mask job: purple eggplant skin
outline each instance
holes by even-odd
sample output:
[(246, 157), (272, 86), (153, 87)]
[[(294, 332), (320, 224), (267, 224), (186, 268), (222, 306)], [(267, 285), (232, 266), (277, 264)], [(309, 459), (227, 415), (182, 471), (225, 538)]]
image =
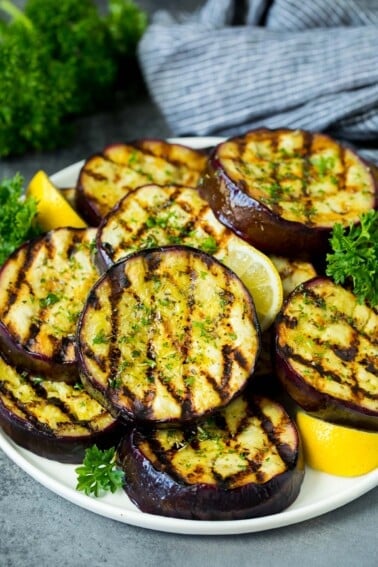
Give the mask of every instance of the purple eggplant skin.
[[(358, 393), (352, 390), (355, 399), (340, 399), (316, 388), (302, 377), (292, 366), (289, 359), (290, 353), (285, 350), (286, 344), (280, 345), (280, 326), (285, 316), (285, 309), (292, 297), (302, 293), (303, 289), (310, 291), (317, 286), (328, 282), (337, 287), (330, 279), (324, 276), (317, 276), (297, 287), (286, 299), (282, 309), (275, 322), (274, 355), (274, 365), (276, 374), (284, 389), (293, 401), (310, 414), (321, 419), (341, 425), (373, 431), (378, 431), (378, 411), (358, 404)], [(372, 392), (373, 397), (377, 392)]]
[[(133, 400), (133, 405), (131, 409), (123, 403), (116, 389), (110, 388), (92, 375), (86, 361), (87, 349), (83, 335), (83, 329), (86, 323), (87, 313), (92, 306), (98, 304), (97, 291), (102, 285), (106, 278), (112, 281), (112, 292), (113, 298), (122, 295), (122, 291), (128, 284), (124, 266), (125, 262), (135, 257), (152, 257), (160, 253), (171, 252), (190, 252), (197, 256), (204, 257), (206, 261), (216, 264), (220, 264), (223, 270), (225, 268), (217, 259), (197, 249), (186, 246), (176, 244), (152, 248), (147, 248), (133, 252), (115, 263), (105, 272), (99, 278), (88, 295), (86, 303), (79, 317), (76, 332), (76, 338), (75, 345), (77, 362), (81, 381), (86, 391), (104, 407), (114, 417), (122, 421), (127, 425), (137, 423), (142, 426), (148, 424), (158, 424), (163, 427), (195, 422), (198, 418), (205, 417), (213, 413), (214, 408), (210, 408), (200, 415), (194, 413), (182, 405), (183, 412), (181, 416), (161, 419), (151, 419), (151, 411), (138, 399)], [(218, 409), (224, 406), (235, 397), (247, 386), (247, 382), (253, 378), (254, 362), (249, 371), (244, 384), (240, 386), (240, 390), (234, 392), (226, 402), (224, 397)], [(258, 338), (260, 335), (260, 328), (251, 295), (247, 293), (246, 297)], [(237, 275), (233, 273), (232, 278), (239, 279)], [(259, 353), (260, 345), (256, 352), (256, 359)], [(114, 309), (113, 315), (118, 311)], [(111, 355), (107, 360), (111, 360)]]
[(23, 367), (35, 374), (40, 374), (44, 376), (50, 376), (57, 381), (65, 381), (73, 384), (79, 380), (79, 376), (76, 361), (65, 362), (49, 359), (38, 353), (33, 353), (25, 351), (24, 347), (15, 341), (13, 337), (9, 334), (7, 327), (0, 322), (0, 352), (7, 361), (18, 367)]
[(232, 490), (221, 487), (203, 483), (187, 485), (176, 480), (165, 472), (157, 470), (138, 448), (138, 440), (142, 434), (140, 430), (133, 428), (122, 438), (117, 451), (118, 464), (125, 472), (125, 479), (124, 489), (130, 499), (141, 511), (146, 513), (192, 520), (211, 521), (222, 521), (235, 520), (265, 516), (281, 512), (294, 502), (298, 495), (304, 476), (304, 464), (301, 449), (298, 454), (292, 469), (278, 475), (262, 485), (252, 483)]
[(104, 430), (85, 436), (64, 436), (54, 435), (51, 431), (42, 429), (42, 426), (38, 427), (29, 421), (16, 416), (7, 409), (0, 401), (0, 426), (7, 435), (18, 445), (30, 451), (39, 456), (62, 463), (71, 464), (81, 464), (85, 455), (85, 450), (95, 444), (101, 449), (109, 448), (117, 445), (124, 434), (125, 426), (119, 422), (115, 420)]
[(86, 159), (86, 161), (79, 173), (77, 184), (75, 188), (75, 196), (74, 207), (78, 212), (83, 219), (87, 222), (88, 226), (94, 227), (98, 227), (103, 217), (98, 213), (97, 209), (87, 197), (84, 193), (82, 183), (82, 173), (88, 161), (89, 161), (93, 158), (102, 156), (102, 154), (98, 153), (92, 155)]
[[(14, 366), (18, 368), (23, 368), (34, 374), (46, 376), (56, 381), (64, 381), (73, 384), (79, 380), (79, 375), (75, 357), (64, 357), (64, 351), (67, 352), (71, 345), (73, 340), (71, 334), (61, 339), (61, 350), (48, 357), (43, 353), (34, 351), (32, 345), (30, 348), (16, 337), (4, 322), (0, 319), (0, 354), (9, 362)], [(62, 227), (48, 232), (24, 243), (10, 255), (6, 262), (0, 268), (0, 280), (7, 268), (8, 262), (12, 262), (15, 257), (19, 254), (26, 251), (39, 241), (48, 241), (51, 235), (60, 231), (70, 230), (74, 234), (80, 235), (85, 233), (89, 229), (73, 229)], [(34, 345), (31, 339), (29, 344)]]
[[(103, 226), (106, 225), (109, 215), (113, 215), (120, 208), (124, 198), (122, 199), (119, 201), (107, 215), (103, 218), (99, 224), (97, 229), (96, 240), (96, 244), (94, 257), (94, 261), (97, 268), (100, 274), (102, 274), (108, 270), (114, 263), (112, 259), (112, 252), (107, 253), (107, 250), (110, 245), (109, 243), (103, 243), (102, 240)], [(126, 198), (133, 194), (134, 191), (131, 191), (125, 198)]]
[[(75, 383), (79, 378), (76, 361), (66, 361), (47, 359), (41, 354), (27, 351), (23, 345), (15, 341), (7, 327), (0, 319), (0, 352), (7, 361), (17, 367), (26, 368), (32, 372), (46, 376), (51, 376), (56, 380), (66, 381), (70, 383)], [(30, 241), (25, 243), (20, 247), (25, 248), (30, 245)], [(16, 255), (19, 249), (17, 249), (9, 258), (10, 261), (14, 255)], [(0, 269), (0, 276), (6, 265), (5, 263)]]
[[(317, 258), (324, 256), (330, 249), (329, 241), (332, 231), (332, 227), (311, 227), (299, 222), (285, 220), (277, 215), (261, 202), (252, 197), (226, 174), (217, 155), (218, 145), (212, 152), (208, 160), (206, 170), (199, 185), (199, 193), (210, 205), (218, 220), (252, 245), (264, 252), (290, 257)], [(371, 170), (374, 178), (375, 191), (374, 208), (378, 208), (378, 169), (361, 159)]]
[(294, 402), (307, 412), (315, 417), (337, 424), (372, 431), (378, 431), (378, 414), (356, 405), (352, 402), (348, 402), (336, 399), (325, 393), (319, 391), (304, 381), (294, 370), (278, 347), (276, 347), (276, 373), (282, 385)]
[(292, 256), (295, 250), (295, 257), (311, 257), (311, 251), (321, 255), (326, 253), (329, 247), (328, 241), (330, 234), (330, 229), (312, 229), (299, 222), (288, 221), (281, 218), (260, 202), (249, 195), (226, 175), (214, 152), (209, 159), (206, 173), (203, 177), (199, 190), (201, 196), (208, 202), (219, 221), (249, 243), (264, 252), (286, 256)]

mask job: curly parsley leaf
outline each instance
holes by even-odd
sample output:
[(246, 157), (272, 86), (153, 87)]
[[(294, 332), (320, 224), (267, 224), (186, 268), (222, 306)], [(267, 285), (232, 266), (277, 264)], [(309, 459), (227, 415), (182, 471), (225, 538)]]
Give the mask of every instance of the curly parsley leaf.
[[(74, 118), (96, 110), (112, 107), (118, 100), (120, 95), (131, 96), (136, 95), (141, 84), (136, 55), (137, 44), (147, 24), (145, 12), (132, 0), (108, 0), (106, 13), (102, 14), (95, 0), (25, 0), (23, 9), (19, 9), (12, 0), (0, 0), (0, 156), (17, 155), (31, 149), (46, 150), (64, 146), (74, 130)], [(127, 79), (121, 85), (121, 80), (125, 75)]]
[(37, 212), (37, 205), (34, 198), (25, 198), (23, 184), (24, 180), (20, 174), (16, 174), (13, 178), (3, 179), (0, 183), (0, 208), (1, 212), (0, 219), (0, 265), (2, 265), (12, 252), (25, 241), (41, 232), (35, 221), (35, 217)]
[(333, 252), (328, 254), (326, 258), (327, 262), (326, 274), (334, 279), (337, 284), (351, 283), (356, 296), (361, 303), (365, 301), (374, 306), (378, 305), (378, 211), (371, 210), (361, 216), (360, 224), (344, 227), (338, 223), (334, 226), (330, 241)]
[(77, 482), (76, 489), (83, 492), (88, 495), (92, 494), (97, 497), (103, 492), (109, 491), (113, 493), (123, 486), (124, 478), (124, 472), (116, 468), (115, 459), (115, 451), (114, 447), (104, 450), (99, 449), (96, 445), (94, 445), (86, 450), (83, 464), (75, 469), (77, 476)]

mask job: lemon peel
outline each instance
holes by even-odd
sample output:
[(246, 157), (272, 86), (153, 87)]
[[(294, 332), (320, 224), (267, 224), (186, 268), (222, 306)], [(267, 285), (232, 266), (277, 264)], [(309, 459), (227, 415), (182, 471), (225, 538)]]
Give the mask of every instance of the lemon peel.
[(84, 228), (88, 226), (64, 197), (61, 192), (52, 182), (47, 174), (43, 170), (39, 170), (32, 178), (27, 188), (26, 194), (35, 198), (37, 205), (37, 221), (42, 230), (46, 231), (61, 227)]
[(240, 278), (249, 291), (253, 299), (261, 329), (263, 331), (270, 327), (274, 321), (282, 306), (283, 300), (283, 287), (281, 278), (277, 269), (270, 258), (250, 244), (244, 243), (240, 238), (230, 239), (227, 249), (226, 255), (220, 258), (221, 262), (234, 271)]
[(303, 444), (305, 461), (313, 469), (333, 475), (351, 477), (366, 474), (378, 467), (378, 432), (366, 431), (331, 423), (312, 416), (303, 411), (298, 411), (296, 417), (298, 427)]

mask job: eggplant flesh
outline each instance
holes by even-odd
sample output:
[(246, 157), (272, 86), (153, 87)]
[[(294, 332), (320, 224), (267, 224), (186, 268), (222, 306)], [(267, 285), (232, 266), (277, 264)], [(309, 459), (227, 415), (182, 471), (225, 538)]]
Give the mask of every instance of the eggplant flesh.
[(101, 448), (108, 448), (118, 443), (124, 430), (123, 426), (116, 420), (82, 388), (81, 384), (74, 385), (62, 382), (53, 381), (15, 369), (0, 356), (0, 425), (4, 431), (14, 442), (40, 456), (64, 463), (78, 464), (82, 462), (86, 449), (94, 444)]
[(196, 189), (184, 186), (150, 184), (138, 188), (122, 199), (105, 218), (100, 225), (97, 234), (97, 264), (100, 270), (104, 271), (113, 264), (138, 249), (177, 244), (184, 245), (200, 249), (211, 254), (227, 265), (227, 259), (249, 245), (239, 238), (216, 219), (206, 201), (200, 197)]
[(131, 191), (138, 187), (152, 183), (186, 185), (196, 187), (206, 163), (206, 154), (201, 151), (192, 149), (180, 144), (173, 144), (163, 140), (145, 139), (126, 144), (115, 144), (107, 146), (101, 153), (92, 156), (87, 159), (80, 173), (77, 185), (76, 198), (76, 206), (80, 214), (91, 226), (98, 226), (101, 221), (120, 200)]
[(275, 130), (261, 129), (248, 132), (243, 136), (232, 138), (218, 145), (209, 158), (206, 171), (201, 180), (200, 193), (209, 203), (218, 219), (240, 236), (266, 253), (313, 258), (325, 253), (329, 248), (328, 240), (333, 226), (336, 222), (346, 225), (358, 222), (361, 214), (377, 206), (378, 194), (378, 184), (372, 169), (351, 150), (322, 134), (283, 129)]
[(304, 475), (304, 467), (299, 437), (293, 422), (280, 404), (262, 396), (241, 394), (220, 412), (190, 428), (160, 429), (134, 429), (126, 433), (118, 447), (117, 458), (119, 466), (125, 471), (126, 482), (124, 488), (131, 501), (144, 512), (148, 513), (194, 520), (236, 520), (278, 513), (287, 508), (298, 496)]
[(108, 269), (92, 289), (79, 321), (77, 333), (77, 354), (81, 378), (87, 389), (116, 416), (145, 423), (179, 423), (192, 421), (225, 405), (244, 388), (253, 372), (260, 347), (260, 330), (252, 298), (236, 274), (214, 258), (196, 249), (180, 245), (142, 250), (128, 256)]
[(368, 430), (378, 430), (378, 314), (376, 310), (364, 304), (360, 304), (352, 292), (336, 284), (330, 279), (323, 277), (317, 277), (296, 288), (287, 299), (276, 323), (276, 336), (275, 341), (277, 374), (285, 389), (298, 405), (310, 413), (332, 422)]
[(33, 372), (47, 376), (51, 379), (75, 382), (78, 376), (75, 354), (74, 342), (77, 319), (82, 309), (88, 292), (99, 276), (92, 258), (92, 247), (94, 243), (95, 229), (59, 228), (21, 246), (3, 265), (0, 272), (0, 350), (9, 362)]

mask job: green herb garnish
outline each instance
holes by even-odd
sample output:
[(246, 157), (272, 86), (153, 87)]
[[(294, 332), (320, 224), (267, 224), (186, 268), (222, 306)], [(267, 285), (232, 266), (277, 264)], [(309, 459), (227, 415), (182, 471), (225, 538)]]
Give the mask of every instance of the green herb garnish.
[(103, 492), (109, 491), (113, 493), (123, 486), (124, 478), (124, 472), (116, 468), (115, 459), (115, 448), (113, 447), (106, 450), (101, 450), (95, 445), (86, 450), (83, 464), (75, 469), (77, 476), (77, 482), (76, 489), (83, 492), (88, 495), (93, 495), (97, 497)]
[(39, 302), (41, 307), (44, 308), (48, 307), (55, 304), (60, 301), (60, 297), (57, 295), (51, 292), (49, 292), (44, 298), (40, 298)]
[(107, 344), (109, 341), (109, 339), (104, 330), (100, 330), (93, 338), (92, 344), (94, 345), (103, 344)]
[(345, 227), (338, 223), (334, 225), (330, 241), (333, 252), (328, 254), (326, 258), (327, 262), (326, 274), (334, 279), (335, 283), (342, 284), (352, 282), (354, 293), (360, 303), (367, 301), (373, 306), (378, 305), (378, 211), (372, 210), (366, 213), (362, 214), (359, 225), (352, 225)]
[(200, 249), (205, 252), (209, 254), (213, 254), (217, 251), (218, 247), (215, 238), (211, 236), (207, 236), (201, 241), (200, 245)]
[(26, 198), (23, 194), (24, 190), (23, 185), (24, 180), (20, 174), (16, 174), (13, 178), (5, 179), (0, 183), (0, 264), (1, 266), (12, 252), (18, 248), (23, 242), (40, 233), (40, 230), (34, 221), (37, 210), (36, 201), (32, 198)]
[[(105, 13), (101, 13), (95, 0), (26, 0), (21, 10), (13, 0), (0, 0), (0, 156), (21, 154), (30, 149), (50, 149), (63, 146), (73, 128), (72, 118), (110, 105), (115, 99), (115, 91), (122, 89), (126, 95), (136, 95), (140, 86), (137, 72), (136, 53), (137, 44), (147, 24), (146, 13), (131, 0), (108, 0)], [(120, 71), (128, 76), (128, 80), (121, 84)]]

